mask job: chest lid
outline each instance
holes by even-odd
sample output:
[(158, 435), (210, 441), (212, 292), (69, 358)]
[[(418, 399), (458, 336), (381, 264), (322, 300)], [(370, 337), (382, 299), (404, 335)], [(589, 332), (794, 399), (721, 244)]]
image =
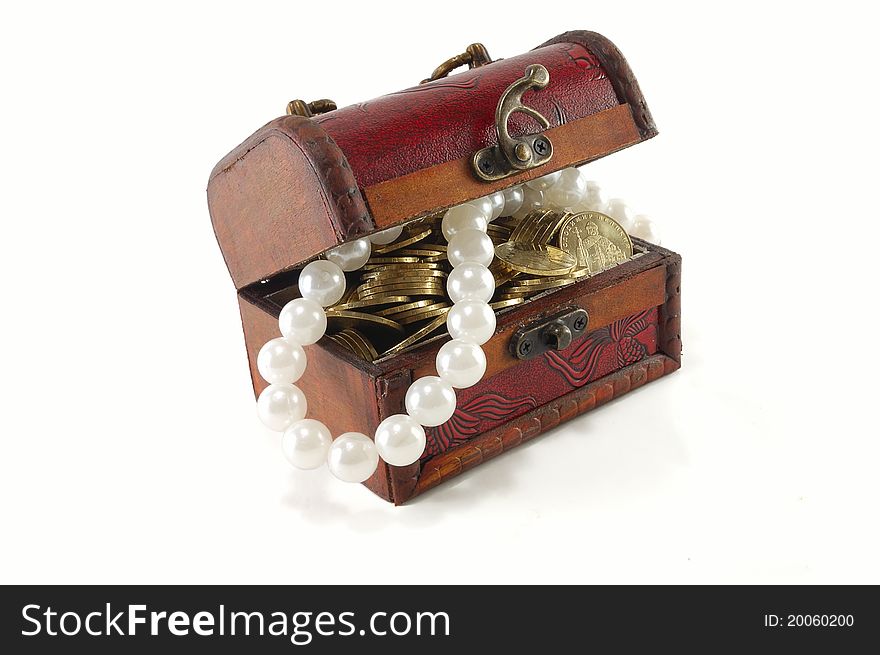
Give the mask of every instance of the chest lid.
[[(567, 32), (520, 56), (489, 62), (485, 49), (476, 44), (438, 69), (432, 79), (405, 90), (315, 116), (289, 115), (269, 122), (217, 164), (208, 182), (208, 199), (214, 230), (234, 282), (239, 289), (296, 267), (336, 245), (559, 170), (591, 161), (654, 136), (657, 132), (636, 81), (621, 53), (610, 41), (592, 31)], [(446, 76), (453, 65), (467, 62), (472, 69)], [(311, 113), (304, 103), (298, 103), (303, 113)]]

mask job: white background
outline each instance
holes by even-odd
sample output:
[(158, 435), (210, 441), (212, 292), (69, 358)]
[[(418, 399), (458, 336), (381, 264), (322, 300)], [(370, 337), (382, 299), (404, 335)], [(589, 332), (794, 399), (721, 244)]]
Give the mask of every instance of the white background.
[[(2, 172), (2, 412), (0, 582), (315, 582), (879, 582), (877, 379), (877, 22), (856, 3), (787, 3), (447, 2), (401, 8), (379, 3), (250, 3), (219, 4), (19, 3), (0, 20)], [(589, 166), (591, 177), (661, 223), (665, 244), (684, 256), (684, 369), (454, 480), (406, 507), (393, 508), (363, 488), (335, 482), (325, 470), (303, 473), (291, 469), (255, 415), (234, 291), (210, 227), (204, 189), (216, 161), (295, 98), (333, 97), (341, 106), (413, 85), (445, 58), (480, 40), (495, 57), (513, 56), (569, 29), (593, 29), (610, 37), (629, 59), (661, 131), (657, 138)]]

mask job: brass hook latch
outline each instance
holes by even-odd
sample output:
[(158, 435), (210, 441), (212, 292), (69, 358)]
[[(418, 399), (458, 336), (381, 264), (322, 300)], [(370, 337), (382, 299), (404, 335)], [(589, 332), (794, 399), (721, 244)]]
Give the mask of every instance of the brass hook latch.
[(508, 131), (508, 120), (513, 113), (520, 112), (531, 116), (546, 130), (549, 126), (549, 120), (534, 109), (523, 104), (521, 100), (523, 93), (531, 89), (543, 89), (550, 81), (549, 73), (545, 67), (539, 64), (533, 64), (526, 67), (525, 76), (509, 86), (500, 98), (495, 115), (495, 123), (498, 145), (479, 150), (473, 155), (472, 164), (475, 172), (479, 178), (488, 181), (502, 179), (518, 172), (531, 169), (543, 164), (551, 159), (553, 152), (552, 142), (545, 135), (540, 133), (519, 138), (512, 138)]

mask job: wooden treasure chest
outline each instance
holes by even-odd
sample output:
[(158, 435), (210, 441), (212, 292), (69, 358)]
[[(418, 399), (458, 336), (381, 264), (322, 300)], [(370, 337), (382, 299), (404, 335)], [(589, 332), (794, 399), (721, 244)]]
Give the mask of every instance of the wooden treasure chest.
[[(208, 203), (215, 233), (237, 292), (254, 389), (258, 396), (266, 387), (257, 359), (263, 345), (279, 336), (279, 316), (287, 303), (301, 296), (300, 273), (310, 262), (329, 260), (340, 244), (367, 243), (368, 258), (355, 270), (345, 270), (345, 295), (326, 307), (326, 334), (307, 349), (308, 367), (295, 384), (308, 395), (308, 417), (322, 422), (334, 436), (357, 431), (371, 437), (385, 418), (404, 413), (409, 387), (418, 379), (436, 375), (438, 353), (449, 340), (446, 321), (457, 299), (450, 286), (458, 263), (486, 242), (482, 234), (469, 241), (457, 237), (454, 207), (477, 207), (491, 215), (480, 225), (496, 250), (483, 264), (493, 273), (494, 291), (484, 299), (494, 311), (494, 331), (482, 345), (485, 369), (478, 383), (455, 389), (454, 413), (441, 424), (424, 427), (424, 450), (415, 462), (399, 466), (382, 461), (364, 484), (380, 497), (398, 505), (574, 417), (678, 369), (680, 362), (680, 256), (625, 232), (632, 226), (581, 186), (584, 172), (574, 168), (657, 135), (657, 129), (628, 64), (613, 43), (595, 32), (573, 31), (556, 37), (522, 55), (494, 61), (479, 43), (443, 64), (422, 84), (341, 109), (330, 101), (290, 102), (287, 115), (267, 123), (217, 164), (208, 183)], [(474, 232), (472, 211), (468, 208), (464, 229)]]

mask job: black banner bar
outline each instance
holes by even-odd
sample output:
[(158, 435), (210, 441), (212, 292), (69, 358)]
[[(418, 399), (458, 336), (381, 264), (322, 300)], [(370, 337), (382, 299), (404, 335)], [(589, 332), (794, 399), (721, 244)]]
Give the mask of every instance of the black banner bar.
[(197, 651), (227, 645), (246, 652), (343, 652), (347, 649), (379, 648), (384, 652), (440, 652), (489, 644), (495, 650), (557, 652), (569, 643), (581, 650), (607, 643), (620, 650), (648, 646), (712, 652), (720, 646), (815, 647), (839, 648), (877, 642), (879, 605), (874, 587), (461, 587), (457, 586), (359, 587), (242, 587), (222, 586), (186, 587), (138, 586), (36, 587), (4, 587), (0, 593), (0, 644), (5, 652), (67, 652), (76, 647), (91, 653), (120, 653), (139, 646), (168, 653)]

